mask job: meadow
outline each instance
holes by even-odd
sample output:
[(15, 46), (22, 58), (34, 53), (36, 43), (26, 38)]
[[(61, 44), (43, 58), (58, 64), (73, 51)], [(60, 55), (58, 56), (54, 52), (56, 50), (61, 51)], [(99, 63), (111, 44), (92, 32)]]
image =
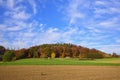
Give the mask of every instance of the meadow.
[(56, 58), (52, 59), (42, 58), (31, 58), (27, 59), (22, 59), (10, 62), (0, 62), (0, 80), (34, 80), (74, 80), (72, 79), (77, 80), (119, 80), (120, 78), (119, 73), (120, 75), (120, 58), (106, 58), (102, 59), (88, 60), (82, 60), (70, 58), (69, 59), (63, 58)]
[(102, 59), (88, 60), (80, 60), (76, 58), (67, 58), (69, 59), (63, 58), (56, 58), (52, 59), (42, 58), (30, 58), (26, 59), (22, 59), (10, 62), (0, 62), (0, 65), (86, 65), (101, 66), (120, 66), (120, 58), (106, 58)]

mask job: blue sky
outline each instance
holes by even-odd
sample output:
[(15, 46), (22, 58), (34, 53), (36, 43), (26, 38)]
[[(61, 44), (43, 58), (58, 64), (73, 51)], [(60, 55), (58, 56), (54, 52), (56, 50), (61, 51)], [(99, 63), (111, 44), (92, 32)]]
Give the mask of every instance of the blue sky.
[(90, 48), (95, 48), (104, 51), (108, 53), (116, 52), (120, 54), (120, 0), (0, 0), (0, 45), (2, 45), (6, 47), (7, 48), (13, 48), (18, 49), (23, 48), (27, 48), (31, 46), (38, 45), (46, 43), (55, 43), (59, 42), (66, 43), (72, 43), (78, 45), (84, 46)]

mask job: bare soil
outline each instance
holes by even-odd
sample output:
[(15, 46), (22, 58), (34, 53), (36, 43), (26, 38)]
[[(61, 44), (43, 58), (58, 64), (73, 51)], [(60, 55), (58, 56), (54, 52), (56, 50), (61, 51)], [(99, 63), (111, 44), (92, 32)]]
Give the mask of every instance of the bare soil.
[(36, 66), (0, 66), (0, 80), (120, 80), (120, 66), (66, 66), (60, 65), (52, 66), (54, 65), (50, 66), (40, 66), (34, 65)]

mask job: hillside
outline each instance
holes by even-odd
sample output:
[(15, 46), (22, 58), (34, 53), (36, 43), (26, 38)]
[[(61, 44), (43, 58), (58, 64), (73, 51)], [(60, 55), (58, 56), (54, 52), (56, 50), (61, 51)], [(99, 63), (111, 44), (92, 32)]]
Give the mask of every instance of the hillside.
[[(90, 49), (82, 46), (78, 46), (73, 44), (68, 43), (70, 44), (64, 43), (57, 43), (55, 44), (45, 44), (37, 46), (34, 46), (27, 49), (24, 48), (19, 50), (7, 50), (3, 48), (5, 47), (1, 47), (1, 51), (0, 53), (3, 53), (0, 55), (4, 55), (2, 57), (4, 61), (8, 61), (24, 58), (76, 58), (85, 59), (89, 59), (102, 58), (109, 57), (111, 56), (106, 53), (99, 50), (92, 48), (94, 49)], [(9, 56), (10, 58), (7, 60), (6, 60)]]
[(82, 46), (78, 46), (73, 44), (67, 44), (65, 43), (61, 44), (57, 43), (59, 44), (44, 44), (39, 46), (35, 46), (28, 49), (28, 57), (39, 57), (43, 58), (47, 57), (51, 57), (52, 52), (53, 53), (56, 55), (54, 56), (58, 58), (61, 57), (59, 58), (70, 57), (75, 58), (80, 57), (82, 58), (89, 57), (87, 58), (92, 57), (100, 58), (104, 57), (108, 57), (110, 56), (106, 53), (99, 50), (92, 48), (94, 49), (90, 49)]

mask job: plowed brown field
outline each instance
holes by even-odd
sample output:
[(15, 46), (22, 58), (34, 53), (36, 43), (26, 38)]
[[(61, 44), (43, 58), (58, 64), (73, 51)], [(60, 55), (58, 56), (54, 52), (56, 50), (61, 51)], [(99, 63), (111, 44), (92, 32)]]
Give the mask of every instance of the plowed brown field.
[(64, 66), (60, 65), (56, 66), (40, 66), (34, 65), (36, 66), (0, 66), (0, 80), (120, 80), (120, 66)]

